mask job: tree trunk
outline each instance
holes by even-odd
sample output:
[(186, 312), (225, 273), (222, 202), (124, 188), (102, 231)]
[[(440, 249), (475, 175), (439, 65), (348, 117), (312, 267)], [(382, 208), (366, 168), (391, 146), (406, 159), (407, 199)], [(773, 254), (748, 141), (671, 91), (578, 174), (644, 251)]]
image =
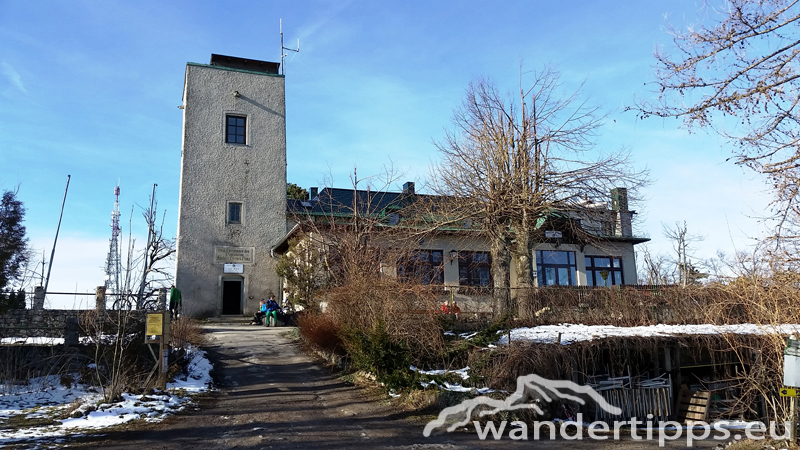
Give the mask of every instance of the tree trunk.
[(527, 296), (528, 289), (532, 286), (533, 282), (532, 273), (532, 264), (531, 253), (532, 243), (526, 226), (520, 222), (514, 225), (516, 241), (512, 249), (516, 272), (517, 287), (512, 291), (511, 300), (517, 312), (524, 310), (522, 303)]
[(520, 226), (515, 226), (515, 230), (519, 230), (516, 234), (516, 241), (513, 249), (516, 273), (517, 286), (520, 288), (526, 288), (531, 286), (533, 282), (532, 273), (532, 263), (531, 254), (532, 243), (529, 234)]
[(493, 237), (491, 247), (492, 259), (493, 293), (492, 297), (493, 305), (493, 315), (496, 320), (507, 313), (513, 313), (510, 292), (510, 271), (511, 255), (509, 250), (510, 246), (510, 240), (507, 233), (503, 233), (499, 236)]

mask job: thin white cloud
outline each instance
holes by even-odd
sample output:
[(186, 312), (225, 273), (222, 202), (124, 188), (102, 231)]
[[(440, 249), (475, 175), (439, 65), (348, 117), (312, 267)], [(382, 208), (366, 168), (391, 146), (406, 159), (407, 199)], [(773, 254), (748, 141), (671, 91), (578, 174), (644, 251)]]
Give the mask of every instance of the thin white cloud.
[(23, 93), (27, 95), (27, 90), (22, 82), (21, 76), (19, 74), (9, 63), (3, 62), (3, 75), (9, 80), (11, 84)]
[[(320, 29), (324, 27), (337, 15), (352, 4), (354, 0), (350, 0), (333, 6), (332, 8), (324, 10), (311, 22), (303, 25), (299, 33), (299, 39), (304, 40), (317, 33)], [(293, 43), (288, 41), (285, 45), (291, 48)]]

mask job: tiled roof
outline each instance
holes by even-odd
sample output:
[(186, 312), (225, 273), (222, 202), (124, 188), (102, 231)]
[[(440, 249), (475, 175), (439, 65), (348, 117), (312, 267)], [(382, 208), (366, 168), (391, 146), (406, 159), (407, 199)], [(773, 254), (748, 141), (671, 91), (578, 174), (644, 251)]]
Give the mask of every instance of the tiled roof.
[(344, 216), (351, 216), (356, 210), (361, 214), (373, 214), (388, 213), (395, 209), (400, 209), (410, 204), (415, 196), (414, 194), (395, 193), (389, 192), (332, 188), (323, 188), (313, 200), (287, 200), (287, 212), (292, 215)]
[[(333, 218), (337, 217), (344, 218), (352, 217), (356, 208), (360, 216), (381, 216), (381, 221), (387, 226), (397, 225), (399, 217), (395, 216), (394, 221), (390, 215), (411, 205), (417, 199), (424, 198), (435, 201), (441, 196), (413, 194), (398, 192), (392, 192), (330, 188), (325, 187), (315, 198), (308, 200), (287, 199), (287, 212), (289, 216), (312, 216)], [(608, 241), (629, 242), (635, 244), (649, 241), (648, 238), (629, 236), (605, 235), (588, 231), (597, 237)], [(537, 228), (542, 226), (549, 220), (570, 220), (568, 215), (558, 212), (552, 212), (546, 216), (540, 218), (537, 224)], [(442, 231), (456, 231), (463, 232), (466, 228), (458, 226), (454, 228), (443, 227)]]

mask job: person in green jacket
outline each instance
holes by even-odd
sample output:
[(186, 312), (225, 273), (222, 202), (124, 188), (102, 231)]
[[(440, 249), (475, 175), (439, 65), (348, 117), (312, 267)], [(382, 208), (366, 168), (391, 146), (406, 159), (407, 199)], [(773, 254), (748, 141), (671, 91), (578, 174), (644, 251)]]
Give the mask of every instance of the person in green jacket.
[(172, 318), (176, 318), (178, 314), (182, 304), (181, 293), (173, 284), (170, 291), (170, 305), (169, 307)]
[(269, 299), (266, 305), (266, 315), (265, 319), (266, 321), (266, 325), (269, 326), (270, 322), (270, 316), (273, 317), (276, 328), (278, 324), (278, 318), (277, 316), (279, 308), (274, 295), (270, 295)]

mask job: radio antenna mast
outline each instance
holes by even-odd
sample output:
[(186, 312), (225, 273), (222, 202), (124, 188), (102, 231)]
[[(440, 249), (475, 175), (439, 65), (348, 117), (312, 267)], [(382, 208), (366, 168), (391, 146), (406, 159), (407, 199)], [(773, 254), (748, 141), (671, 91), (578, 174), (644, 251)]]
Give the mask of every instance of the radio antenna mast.
[(285, 58), (288, 54), (284, 53), (284, 51), (291, 51), (297, 53), (299, 52), (299, 37), (297, 43), (297, 49), (288, 48), (284, 46), (284, 42), (282, 28), (282, 19), (280, 19), (280, 29), (281, 51), (281, 63), (280, 65), (281, 75), (285, 75), (284, 64)]
[(105, 288), (106, 295), (123, 293), (120, 283), (121, 265), (121, 256), (119, 248), (119, 238), (121, 230), (119, 222), (120, 220), (119, 199), (120, 191), (119, 182), (117, 186), (114, 190), (115, 200), (114, 208), (111, 215), (111, 227), (112, 231), (109, 243), (109, 249), (106, 261), (106, 269)]

